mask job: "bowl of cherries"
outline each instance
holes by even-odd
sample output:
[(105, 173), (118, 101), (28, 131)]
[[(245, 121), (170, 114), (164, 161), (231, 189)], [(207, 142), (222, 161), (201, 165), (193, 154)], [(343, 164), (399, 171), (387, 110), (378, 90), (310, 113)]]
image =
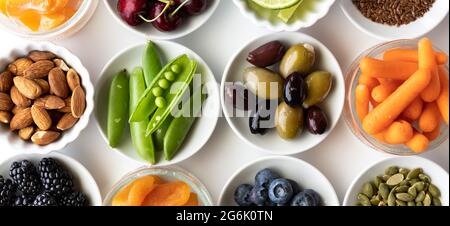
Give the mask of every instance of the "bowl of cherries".
[(115, 18), (126, 28), (147, 38), (156, 39), (162, 39), (166, 40), (179, 38), (188, 34), (194, 31), (204, 24), (212, 15), (217, 8), (220, 2), (219, 0), (104, 0), (108, 9)]

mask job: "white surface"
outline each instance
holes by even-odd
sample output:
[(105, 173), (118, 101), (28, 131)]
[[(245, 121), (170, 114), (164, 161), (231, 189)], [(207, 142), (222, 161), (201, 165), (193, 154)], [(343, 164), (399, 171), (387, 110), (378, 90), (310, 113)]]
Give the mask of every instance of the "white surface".
[[(165, 61), (162, 62), (163, 65), (183, 54), (187, 54), (189, 58), (198, 61), (197, 72), (201, 74), (198, 76), (197, 81), (201, 79), (204, 84), (207, 91), (208, 97), (203, 105), (202, 117), (197, 119), (189, 135), (181, 148), (171, 161), (165, 160), (162, 152), (158, 152), (156, 156), (158, 161), (155, 165), (160, 166), (175, 164), (189, 158), (202, 148), (207, 142), (213, 133), (217, 123), (221, 111), (219, 93), (219, 89), (215, 80), (214, 75), (211, 70), (201, 58), (197, 54), (185, 47), (173, 42), (161, 41), (154, 41), (157, 50)], [(96, 107), (95, 114), (99, 128), (102, 132), (103, 141), (108, 144), (107, 133), (107, 119), (108, 105), (100, 105), (108, 100), (109, 89), (113, 76), (125, 67), (130, 74), (135, 66), (142, 65), (142, 57), (147, 44), (143, 42), (138, 45), (134, 45), (120, 53), (107, 64), (101, 74), (101, 78), (97, 85), (96, 102)], [(129, 129), (127, 128), (122, 141), (119, 147), (115, 150), (125, 157), (130, 158), (142, 164), (147, 164), (138, 155), (134, 149), (130, 137)], [(194, 81), (196, 80), (194, 75)]]
[[(415, 168), (422, 168), (423, 172), (428, 175), (431, 179), (431, 183), (435, 185), (441, 191), (449, 191), (449, 177), (448, 173), (438, 165), (426, 159), (418, 157), (395, 157), (393, 158), (385, 159), (369, 167), (357, 177), (347, 191), (343, 205), (348, 206), (354, 206), (358, 202), (356, 197), (361, 191), (364, 184), (368, 182), (373, 182), (376, 176), (382, 176), (388, 167), (395, 166), (405, 168), (411, 170)], [(440, 199), (443, 206), (449, 206), (449, 192), (442, 192)]]
[[(345, 84), (342, 72), (338, 62), (329, 49), (317, 40), (309, 36), (295, 32), (281, 32), (268, 35), (258, 38), (247, 45), (243, 48), (236, 51), (236, 55), (231, 59), (226, 68), (222, 79), (221, 90), (221, 94), (224, 93), (225, 83), (238, 82), (243, 82), (243, 71), (248, 67), (253, 66), (245, 60), (249, 53), (262, 45), (271, 41), (278, 40), (285, 44), (287, 48), (300, 43), (306, 43), (312, 45), (316, 54), (316, 62), (313, 70), (321, 70), (331, 72), (333, 79), (333, 86), (330, 93), (320, 106), (326, 113), (329, 121), (329, 125), (326, 132), (321, 135), (313, 135), (305, 130), (302, 134), (291, 140), (287, 141), (282, 139), (277, 133), (276, 129), (272, 129), (263, 136), (251, 134), (249, 128), (249, 118), (238, 115), (233, 116), (233, 107), (226, 103), (222, 94), (222, 108), (224, 109), (224, 114), (231, 127), (241, 139), (245, 141), (250, 145), (266, 153), (278, 155), (288, 155), (297, 154), (311, 149), (326, 139), (332, 132), (338, 122), (344, 107), (345, 89)], [(279, 69), (275, 67), (273, 70), (277, 72)]]
[(23, 142), (16, 133), (11, 133), (7, 127), (0, 127), (0, 147), (8, 147), (7, 150), (17, 153), (37, 153), (46, 154), (52, 151), (60, 150), (67, 146), (70, 143), (77, 139), (80, 134), (88, 125), (90, 120), (90, 116), (94, 108), (94, 87), (91, 82), (91, 77), (89, 71), (84, 66), (82, 62), (79, 58), (64, 47), (60, 47), (48, 42), (41, 42), (15, 46), (10, 51), (6, 49), (0, 53), (0, 68), (5, 68), (10, 63), (20, 57), (26, 56), (29, 52), (34, 50), (51, 51), (61, 58), (77, 72), (81, 79), (82, 86), (84, 90), (86, 98), (86, 105), (85, 112), (73, 128), (62, 133), (61, 137), (55, 142), (45, 146), (39, 146), (29, 142)]
[[(255, 26), (243, 16), (230, 0), (223, 0), (216, 12), (206, 24), (194, 33), (176, 41), (187, 46), (199, 54), (210, 66), (219, 81), (226, 64), (235, 52), (253, 38), (271, 31)], [(342, 203), (346, 189), (356, 176), (368, 166), (378, 160), (389, 157), (389, 155), (370, 150), (355, 138), (342, 120), (326, 141), (311, 151), (295, 156), (309, 162), (326, 175), (335, 188)], [(264, 155), (245, 144), (230, 129), (225, 119), (221, 118), (212, 138), (202, 150), (190, 159), (180, 165), (198, 177), (208, 188), (214, 200), (218, 200), (221, 189), (234, 172), (249, 162)], [(103, 4), (100, 4), (95, 15), (87, 26), (77, 34), (66, 40), (56, 42), (71, 50), (81, 58), (91, 74), (94, 83), (98, 80), (101, 69), (114, 55), (127, 46), (145, 41), (142, 37), (135, 35), (114, 21)], [(110, 149), (103, 141), (94, 121), (91, 121), (90, 125), (81, 135), (78, 140), (67, 147), (64, 152), (76, 158), (90, 170), (104, 195), (123, 175), (141, 166), (133, 161), (125, 159)], [(364, 34), (351, 24), (340, 9), (338, 4), (334, 4), (328, 15), (312, 27), (302, 31), (322, 41), (336, 56), (344, 71), (358, 54), (381, 41)], [(441, 49), (448, 53), (449, 47), (449, 21), (448, 16), (435, 30), (428, 35)], [(449, 167), (449, 143), (445, 142), (438, 150), (422, 155), (436, 162), (448, 171)], [(24, 40), (11, 35), (4, 31), (0, 31), (0, 48), (3, 52)], [(4, 159), (14, 154), (14, 150), (4, 150), (8, 147), (1, 146), (0, 151), (0, 159)]]
[(260, 170), (268, 168), (279, 174), (283, 178), (290, 179), (298, 183), (300, 189), (312, 189), (318, 193), (321, 199), (320, 204), (324, 206), (339, 206), (340, 203), (333, 187), (329, 181), (318, 169), (302, 160), (296, 158), (283, 156), (282, 157), (274, 156), (264, 157), (248, 164), (239, 169), (226, 183), (218, 201), (219, 205), (230, 206), (236, 206), (234, 199), (234, 192), (237, 187), (242, 184), (248, 184), (255, 185), (255, 176)]

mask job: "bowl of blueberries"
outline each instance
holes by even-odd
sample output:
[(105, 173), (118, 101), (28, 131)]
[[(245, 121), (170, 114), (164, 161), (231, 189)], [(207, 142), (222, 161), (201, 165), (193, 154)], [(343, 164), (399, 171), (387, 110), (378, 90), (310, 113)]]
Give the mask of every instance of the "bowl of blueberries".
[(316, 168), (302, 160), (291, 157), (283, 156), (272, 156), (262, 158), (248, 164), (236, 172), (227, 182), (220, 196), (218, 203), (221, 206), (339, 206), (340, 204), (335, 191), (333, 187), (326, 177)]

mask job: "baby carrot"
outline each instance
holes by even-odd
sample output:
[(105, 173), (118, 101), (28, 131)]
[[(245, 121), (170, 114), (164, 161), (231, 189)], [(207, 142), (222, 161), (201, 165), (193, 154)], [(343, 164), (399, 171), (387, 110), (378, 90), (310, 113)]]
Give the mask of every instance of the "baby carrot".
[(385, 136), (385, 132), (387, 131), (383, 131), (377, 134), (376, 134), (372, 136), (380, 142), (383, 143), (387, 143), (384, 137)]
[(355, 100), (356, 110), (359, 118), (361, 122), (362, 122), (364, 118), (365, 118), (369, 111), (370, 92), (368, 87), (365, 85), (361, 84), (356, 87), (355, 94)]
[(423, 90), (429, 83), (431, 78), (429, 70), (421, 69), (415, 73), (406, 81), (390, 96), (383, 102), (370, 112), (365, 118), (363, 122), (363, 126), (364, 130), (370, 134), (376, 134), (380, 132), (386, 128), (406, 109)]
[(361, 60), (360, 65), (361, 70), (365, 75), (377, 78), (385, 78), (399, 80), (406, 80), (413, 74), (417, 71), (418, 67), (417, 63), (408, 62), (400, 61), (385, 61), (372, 58), (366, 57)]
[(426, 132), (422, 134), (427, 137), (430, 142), (435, 140), (439, 137), (441, 133), (441, 129), (439, 125), (437, 128), (436, 126), (436, 129), (431, 132)]
[(424, 103), (420, 97), (417, 97), (404, 111), (402, 114), (402, 117), (406, 118), (408, 120), (414, 121), (418, 119), (422, 113)]
[(403, 120), (399, 121), (396, 121), (391, 124), (384, 134), (384, 138), (387, 143), (390, 144), (402, 144), (407, 142), (412, 139), (414, 133), (413, 128), (410, 123)]
[(439, 110), (436, 104), (434, 102), (432, 103), (426, 103), (422, 114), (419, 119), (419, 128), (424, 132), (431, 132), (437, 128), (439, 126), (441, 117), (440, 114)]
[(422, 134), (416, 131), (413, 136), (413, 138), (409, 141), (404, 144), (409, 147), (412, 151), (416, 153), (421, 153), (428, 149), (429, 142), (428, 138)]
[(381, 84), (373, 89), (371, 95), (372, 93), (372, 98), (379, 103), (380, 103), (387, 99), (400, 85), (398, 82), (388, 82), (386, 81), (382, 84)]
[(358, 84), (362, 84), (367, 86), (369, 89), (370, 90), (379, 85), (379, 83), (376, 78), (368, 76), (364, 74), (361, 74), (358, 81)]
[[(403, 61), (414, 62), (418, 62), (418, 51), (416, 50), (402, 49), (392, 49), (386, 51), (383, 56), (383, 59), (387, 61)], [(445, 53), (441, 52), (434, 52), (435, 58), (436, 58), (436, 62), (440, 65), (446, 64), (448, 61), (448, 57)]]
[(441, 85), (441, 93), (439, 97), (436, 102), (439, 108), (442, 117), (448, 126), (449, 124), (449, 83), (448, 74), (446, 70), (442, 67), (439, 67), (439, 74)]
[(431, 41), (427, 38), (424, 38), (419, 41), (418, 50), (419, 68), (424, 69), (429, 69), (431, 73), (431, 80), (429, 84), (426, 88), (421, 94), (422, 99), (426, 102), (432, 102), (436, 100), (439, 96), (441, 92), (438, 70)]

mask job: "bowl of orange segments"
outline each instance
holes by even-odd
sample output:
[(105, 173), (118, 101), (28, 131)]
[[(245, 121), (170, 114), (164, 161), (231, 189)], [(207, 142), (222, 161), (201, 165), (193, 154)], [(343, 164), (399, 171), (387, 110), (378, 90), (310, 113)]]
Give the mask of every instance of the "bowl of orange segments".
[(95, 10), (98, 1), (78, 0), (0, 0), (0, 21), (7, 29), (16, 34), (27, 38), (43, 40), (54, 39), (68, 36), (74, 33), (83, 27), (90, 18)]
[(194, 176), (188, 172), (182, 169), (173, 167), (155, 167), (151, 168), (145, 167), (130, 173), (124, 177), (117, 183), (113, 186), (112, 190), (108, 193), (104, 201), (104, 206), (209, 206), (213, 205), (210, 195), (205, 186)]
[(449, 93), (448, 70), (448, 55), (433, 45), (432, 40), (425, 38), (419, 40), (397, 40), (381, 44), (370, 49), (361, 54), (350, 67), (346, 79), (346, 86), (347, 94), (345, 112), (345, 118), (348, 126), (359, 139), (374, 149), (397, 155), (412, 155), (419, 154), (436, 149), (448, 139), (449, 131)]

